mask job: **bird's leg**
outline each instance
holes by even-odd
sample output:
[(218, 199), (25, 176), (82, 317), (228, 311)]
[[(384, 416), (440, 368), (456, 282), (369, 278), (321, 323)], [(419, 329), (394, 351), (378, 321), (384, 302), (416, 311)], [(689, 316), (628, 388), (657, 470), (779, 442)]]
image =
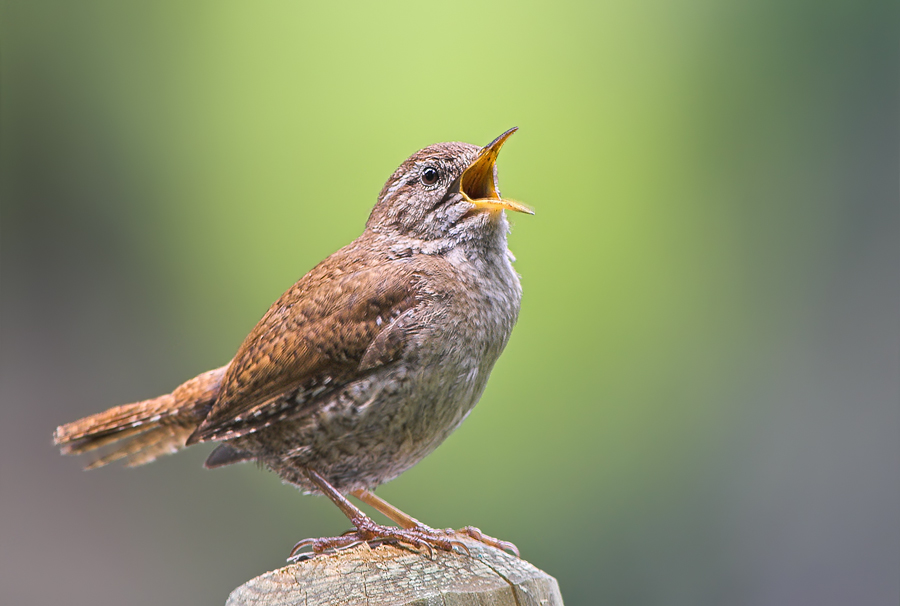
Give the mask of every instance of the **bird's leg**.
[(354, 491), (350, 493), (361, 501), (369, 505), (403, 528), (408, 529), (424, 526), (421, 522), (392, 505), (369, 490), (363, 489)]
[(503, 550), (512, 552), (518, 557), (520, 552), (513, 543), (494, 538), (484, 534), (477, 528), (472, 526), (467, 526), (457, 531), (450, 529), (436, 530), (422, 523), (366, 489), (351, 492), (352, 495), (375, 509), (403, 528), (409, 530), (415, 530), (422, 534), (450, 536), (458, 534), (463, 534), (484, 544)]
[(386, 542), (403, 542), (416, 548), (425, 547), (431, 552), (436, 548), (449, 551), (460, 542), (441, 534), (424, 532), (417, 527), (411, 528), (399, 528), (380, 525), (367, 516), (314, 470), (310, 468), (305, 468), (305, 473), (309, 480), (316, 487), (341, 509), (354, 526), (355, 530), (338, 537), (305, 539), (297, 543), (291, 551), (288, 559), (296, 559), (300, 550), (305, 547), (310, 547), (315, 554), (347, 547), (363, 542), (381, 543)]

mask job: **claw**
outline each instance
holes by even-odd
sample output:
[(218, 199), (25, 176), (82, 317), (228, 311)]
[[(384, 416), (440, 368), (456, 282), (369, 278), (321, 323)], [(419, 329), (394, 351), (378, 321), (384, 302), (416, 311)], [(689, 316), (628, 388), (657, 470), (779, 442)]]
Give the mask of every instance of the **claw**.
[(464, 542), (457, 540), (451, 540), (451, 544), (454, 546), (459, 547), (464, 550), (467, 556), (471, 557), (471, 552), (468, 546)]
[[(308, 538), (297, 542), (291, 550), (288, 557), (288, 561), (295, 560), (303, 556), (297, 552), (305, 547), (309, 546), (313, 546), (316, 540), (317, 539)], [(315, 552), (315, 549), (312, 550)]]
[(428, 543), (424, 542), (421, 544), (428, 548), (428, 557), (430, 560), (434, 560), (434, 550), (432, 546)]

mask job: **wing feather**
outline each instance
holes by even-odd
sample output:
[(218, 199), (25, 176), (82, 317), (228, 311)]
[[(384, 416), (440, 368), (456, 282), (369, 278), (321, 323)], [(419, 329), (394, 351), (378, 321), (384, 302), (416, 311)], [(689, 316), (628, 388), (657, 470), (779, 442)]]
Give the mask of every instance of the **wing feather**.
[(188, 440), (188, 444), (202, 441), (227, 439), (255, 431), (282, 417), (283, 408), (292, 406), (284, 398), (311, 392), (319, 397), (344, 385), (374, 368), (392, 362), (402, 353), (410, 323), (408, 311), (420, 303), (416, 276), (406, 263), (394, 262), (390, 272), (382, 266), (364, 268), (357, 271), (342, 271), (339, 264), (328, 272), (320, 266), (314, 269), (277, 300), (245, 340), (228, 369), (218, 398), (204, 421)]

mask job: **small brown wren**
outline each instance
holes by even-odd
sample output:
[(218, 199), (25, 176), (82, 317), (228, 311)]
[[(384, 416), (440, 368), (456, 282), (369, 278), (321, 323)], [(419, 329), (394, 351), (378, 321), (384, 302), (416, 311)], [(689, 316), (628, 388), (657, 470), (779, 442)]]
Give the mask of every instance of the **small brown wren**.
[[(161, 397), (117, 407), (58, 428), (53, 436), (64, 454), (79, 454), (113, 444), (108, 452), (87, 466), (91, 469), (123, 458), (127, 466), (138, 466), (197, 442), (221, 442), (205, 462), (211, 468), (243, 461), (257, 461), (305, 492), (326, 494), (350, 518), (357, 530), (341, 537), (300, 541), (292, 553), (307, 545), (316, 553), (362, 541), (399, 541), (418, 547), (450, 549), (459, 542), (454, 531), (429, 528), (374, 495), (370, 490), (400, 475), (435, 449), (463, 421), (479, 399), (517, 320), (522, 292), (507, 246), (508, 223), (503, 210), (532, 213), (528, 207), (499, 196), (496, 157), (514, 127), (483, 148), (460, 142), (434, 144), (413, 154), (388, 178), (361, 236), (314, 267), (273, 304), (226, 366), (201, 374)], [(344, 497), (350, 493), (394, 520), (401, 528), (377, 525)], [(459, 531), (496, 547), (514, 549), (512, 544), (485, 536), (472, 526)]]

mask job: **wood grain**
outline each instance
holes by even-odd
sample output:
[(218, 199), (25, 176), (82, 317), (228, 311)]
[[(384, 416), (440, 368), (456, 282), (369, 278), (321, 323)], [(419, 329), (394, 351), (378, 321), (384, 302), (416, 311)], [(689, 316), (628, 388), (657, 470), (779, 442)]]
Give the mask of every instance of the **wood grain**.
[(563, 602), (555, 579), (527, 562), (507, 553), (467, 540), (470, 553), (436, 551), (430, 555), (391, 545), (383, 545), (371, 549), (366, 543), (336, 554), (323, 555), (264, 574), (235, 589), (229, 597), (226, 606), (350, 605), (385, 606), (413, 605), (420, 606), (562, 606)]

